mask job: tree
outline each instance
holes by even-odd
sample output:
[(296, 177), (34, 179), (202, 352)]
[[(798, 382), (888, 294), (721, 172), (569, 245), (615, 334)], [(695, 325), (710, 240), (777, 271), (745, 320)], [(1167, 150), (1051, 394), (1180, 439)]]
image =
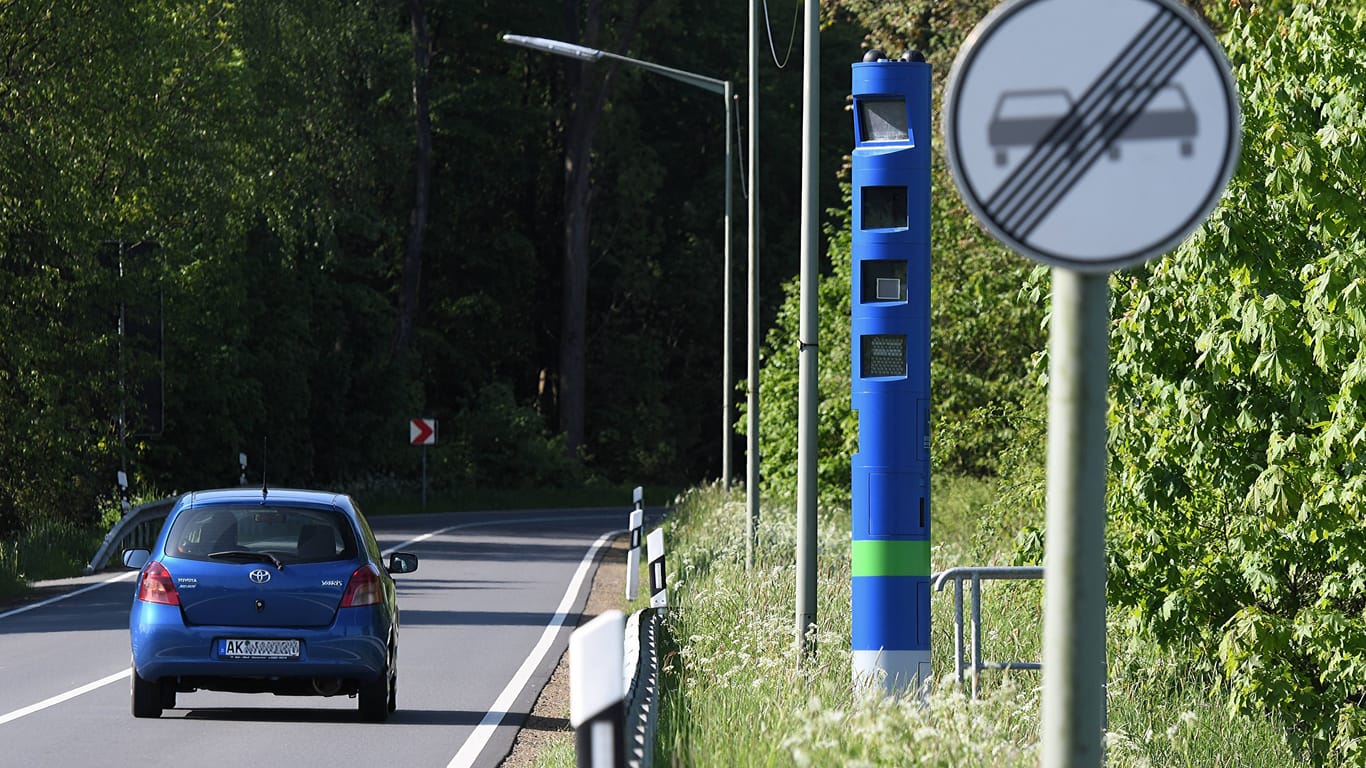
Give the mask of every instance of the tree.
[(1324, 2), (1298, 3), (1292, 10), (1241, 3), (1209, 9), (1220, 26), (1242, 99), (1244, 136), (1241, 165), (1218, 210), (1174, 255), (1112, 280), (1114, 295), (1112, 449), (1111, 596), (1139, 616), (1168, 647), (1193, 647), (1196, 658), (1223, 673), (1233, 706), (1250, 714), (1270, 711), (1290, 727), (1293, 740), (1311, 751), (1314, 762), (1366, 762), (1366, 713), (1359, 704), (1366, 687), (1366, 538), (1362, 521), (1366, 484), (1360, 452), (1366, 436), (1366, 323), (1361, 297), (1366, 264), (1366, 218), (1360, 211), (1360, 180), (1366, 172), (1366, 60), (1358, 42), (1366, 28), (1366, 10)]
[(412, 93), (415, 145), (414, 196), (399, 290), (397, 331), (394, 343), (395, 357), (406, 352), (411, 339), (418, 309), (423, 248), (429, 214), (432, 167), (432, 139), (430, 97), (430, 73), (431, 43), (423, 0), (409, 0), (414, 66)]
[[(586, 333), (588, 296), (590, 208), (590, 186), (593, 142), (608, 94), (609, 81), (617, 66), (615, 60), (606, 64), (600, 76), (595, 65), (575, 61), (567, 64), (570, 113), (564, 139), (565, 217), (559, 369), (557, 386), (560, 429), (566, 434), (566, 448), (573, 455), (578, 455), (585, 439), (586, 395)], [(603, 0), (564, 0), (566, 41), (594, 48), (606, 47), (618, 50), (629, 50), (641, 19), (651, 4), (651, 0), (633, 0), (625, 14), (627, 20), (615, 39), (603, 38)]]

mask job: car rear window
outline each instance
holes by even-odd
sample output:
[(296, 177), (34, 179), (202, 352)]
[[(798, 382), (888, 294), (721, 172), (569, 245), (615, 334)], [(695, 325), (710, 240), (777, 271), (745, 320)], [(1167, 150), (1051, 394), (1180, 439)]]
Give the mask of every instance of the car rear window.
[(212, 554), (226, 552), (269, 553), (285, 563), (320, 562), (355, 559), (357, 555), (355, 537), (350, 524), (341, 513), (329, 510), (273, 506), (248, 506), (212, 505), (188, 509), (179, 514), (173, 524), (166, 541), (166, 552), (169, 556), (210, 561)]

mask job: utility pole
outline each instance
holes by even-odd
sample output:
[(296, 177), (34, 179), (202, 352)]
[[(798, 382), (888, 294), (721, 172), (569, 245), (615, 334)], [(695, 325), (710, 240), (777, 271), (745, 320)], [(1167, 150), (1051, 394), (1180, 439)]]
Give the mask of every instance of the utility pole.
[(810, 652), (807, 636), (817, 619), (816, 578), (817, 483), (818, 361), (818, 332), (819, 233), (817, 163), (819, 139), (818, 103), (819, 97), (819, 3), (808, 0), (804, 8), (803, 130), (800, 295), (799, 346), (798, 480), (797, 499), (797, 581), (796, 624), (797, 646), (803, 652)]

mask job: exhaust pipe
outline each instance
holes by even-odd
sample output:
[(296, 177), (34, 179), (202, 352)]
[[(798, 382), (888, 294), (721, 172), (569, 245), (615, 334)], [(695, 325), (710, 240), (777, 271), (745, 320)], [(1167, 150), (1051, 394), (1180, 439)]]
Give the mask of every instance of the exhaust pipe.
[(331, 696), (335, 695), (341, 690), (343, 683), (342, 679), (338, 678), (314, 678), (312, 681), (312, 688), (318, 694), (324, 696)]

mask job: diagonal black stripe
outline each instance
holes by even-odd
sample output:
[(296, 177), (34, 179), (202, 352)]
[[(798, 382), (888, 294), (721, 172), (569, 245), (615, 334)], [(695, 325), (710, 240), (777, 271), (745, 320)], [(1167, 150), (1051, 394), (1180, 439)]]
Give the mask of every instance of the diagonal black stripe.
[(1088, 142), (1078, 148), (1075, 161), (1065, 167), (1063, 176), (1055, 180), (1043, 194), (1036, 195), (1027, 217), (1019, 220), (1016, 226), (1016, 236), (1023, 238), (1031, 234), (1064, 195), (1071, 191), (1073, 187), (1097, 161), (1122, 132), (1152, 99), (1158, 90), (1180, 67), (1198, 47), (1198, 40), (1193, 37), (1181, 51), (1181, 55), (1173, 59), (1156, 74), (1151, 82), (1158, 85), (1146, 85), (1136, 89), (1144, 95), (1136, 99), (1131, 97), (1130, 111), (1113, 114)]
[(1037, 190), (1057, 183), (1076, 160), (1077, 147), (1086, 140), (1109, 103), (1109, 96), (1128, 83), (1152, 64), (1154, 49), (1160, 49), (1171, 39), (1174, 16), (1160, 9), (1120, 53), (1072, 107), (1052, 136), (1040, 144), (992, 198), (992, 204), (1001, 215), (997, 221), (1006, 228), (1017, 228), (1020, 206), (1034, 207), (1030, 202), (1038, 199)]
[[(1017, 186), (1011, 205), (1003, 219), (1007, 226), (1015, 227), (1021, 224), (1020, 218), (1027, 211), (1036, 209), (1040, 203), (1040, 189), (1054, 189), (1065, 178), (1083, 156), (1083, 149), (1093, 141), (1098, 127), (1111, 107), (1114, 99), (1152, 67), (1153, 58), (1146, 57), (1133, 59), (1105, 83), (1097, 82), (1078, 103), (1082, 108), (1077, 111), (1076, 129), (1061, 145), (1060, 150), (1043, 165), (1037, 166), (1034, 173)], [(1146, 51), (1163, 50), (1175, 36), (1164, 30), (1163, 35), (1151, 46), (1144, 40), (1142, 46)]]
[(1104, 117), (1096, 122), (1084, 141), (1075, 146), (1072, 162), (1061, 165), (1062, 174), (1055, 177), (1047, 187), (1031, 196), (1030, 206), (1014, 221), (1015, 236), (1024, 239), (1037, 227), (1060, 199), (1066, 195), (1151, 101), (1157, 93), (1198, 49), (1200, 40), (1193, 32), (1176, 41), (1176, 46), (1168, 55), (1158, 59), (1159, 65), (1143, 73), (1146, 77), (1129, 81), (1113, 97), (1112, 108), (1103, 112)]
[(1063, 197), (1130, 124), (1199, 47), (1197, 34), (1173, 12), (1162, 7), (1128, 44), (1033, 150), (991, 197), (985, 210), (1006, 233), (1019, 240), (1032, 233), (1059, 198)]
[[(1068, 146), (1085, 126), (1080, 113), (1090, 106), (1083, 98), (1071, 105), (1069, 110), (1034, 148), (1021, 164), (1015, 168), (1005, 181), (993, 194), (987, 205), (988, 210), (1000, 211), (1012, 203), (1043, 167), (1054, 162), (1066, 153)], [(1163, 33), (1166, 19), (1159, 10), (1101, 74), (1087, 93), (1097, 90), (1097, 86), (1106, 86), (1121, 72), (1132, 63), (1131, 59), (1152, 39)]]
[[(1068, 148), (1085, 126), (1081, 119), (1081, 110), (1087, 106), (1081, 101), (1076, 101), (1065, 114), (1014, 170), (994, 193), (986, 205), (987, 210), (1002, 215), (1022, 193), (1040, 171), (1065, 156)], [(1161, 33), (1162, 14), (1154, 14), (1152, 18), (1097, 79), (1097, 83), (1108, 83), (1120, 68), (1131, 66), (1131, 60), (1137, 53), (1143, 42)]]

